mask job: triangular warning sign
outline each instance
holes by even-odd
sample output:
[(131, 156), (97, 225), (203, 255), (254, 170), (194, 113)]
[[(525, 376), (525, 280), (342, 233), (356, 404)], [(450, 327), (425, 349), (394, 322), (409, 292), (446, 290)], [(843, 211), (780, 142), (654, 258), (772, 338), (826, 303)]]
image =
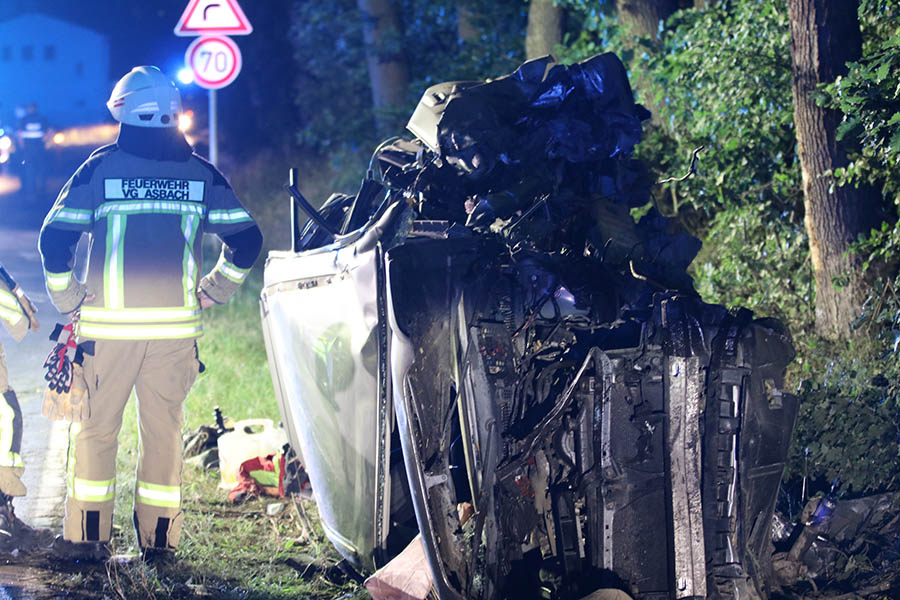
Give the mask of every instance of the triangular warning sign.
[(194, 36), (211, 34), (234, 35), (246, 35), (252, 32), (252, 27), (236, 0), (190, 0), (190, 1), (174, 30), (175, 34), (179, 36)]

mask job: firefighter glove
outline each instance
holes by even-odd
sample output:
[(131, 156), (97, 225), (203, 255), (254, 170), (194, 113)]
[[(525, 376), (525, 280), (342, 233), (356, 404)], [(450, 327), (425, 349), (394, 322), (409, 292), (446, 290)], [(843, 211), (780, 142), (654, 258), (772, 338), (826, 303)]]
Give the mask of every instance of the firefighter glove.
[(47, 289), (53, 303), (61, 313), (67, 314), (79, 308), (87, 295), (86, 290), (86, 286), (72, 277), (69, 282), (68, 286), (62, 290)]
[(23, 467), (0, 466), (0, 494), (4, 494), (10, 496), (24, 496), (26, 493), (26, 488), (20, 478), (24, 471)]
[(37, 308), (20, 287), (18, 285), (13, 289), (13, 293), (16, 297), (19, 304), (28, 320), (30, 331), (38, 331), (40, 326), (39, 322), (36, 316)]
[[(45, 391), (42, 414), (50, 420), (60, 420), (79, 422), (89, 417), (88, 390), (83, 368), (84, 355), (94, 355), (94, 342), (90, 341), (76, 344), (73, 323), (64, 326), (58, 324), (49, 338), (58, 342), (48, 356), (44, 364), (47, 371), (45, 378), (49, 383)], [(74, 357), (70, 359), (68, 349), (75, 349)]]
[(203, 277), (199, 283), (199, 291), (205, 294), (217, 304), (225, 304), (237, 290), (241, 284), (229, 279), (220, 272), (216, 270)]
[(71, 364), (70, 382), (67, 391), (64, 387), (49, 385), (45, 391), (42, 413), (47, 419), (75, 422), (80, 422), (90, 417), (90, 410), (88, 390), (83, 368), (80, 364)]

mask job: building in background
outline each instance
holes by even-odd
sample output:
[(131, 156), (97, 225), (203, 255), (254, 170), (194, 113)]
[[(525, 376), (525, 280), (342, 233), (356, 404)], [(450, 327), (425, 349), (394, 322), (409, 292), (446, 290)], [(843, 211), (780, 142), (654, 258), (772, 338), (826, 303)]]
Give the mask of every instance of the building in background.
[(105, 105), (111, 86), (109, 75), (109, 45), (106, 37), (88, 28), (38, 13), (30, 13), (0, 22), (0, 123), (12, 124), (16, 122), (15, 109), (36, 101), (40, 111), (54, 128), (109, 121)]

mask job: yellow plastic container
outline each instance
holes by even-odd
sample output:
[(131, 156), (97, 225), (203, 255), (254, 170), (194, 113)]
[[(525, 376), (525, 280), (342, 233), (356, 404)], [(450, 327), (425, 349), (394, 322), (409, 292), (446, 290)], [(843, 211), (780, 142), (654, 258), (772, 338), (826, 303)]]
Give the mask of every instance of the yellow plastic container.
[(273, 421), (269, 419), (249, 419), (235, 422), (234, 430), (221, 435), (218, 440), (219, 465), (221, 476), (220, 488), (231, 490), (237, 483), (240, 465), (247, 460), (259, 457), (265, 457), (271, 454), (279, 454), (287, 439), (284, 429), (275, 427)]

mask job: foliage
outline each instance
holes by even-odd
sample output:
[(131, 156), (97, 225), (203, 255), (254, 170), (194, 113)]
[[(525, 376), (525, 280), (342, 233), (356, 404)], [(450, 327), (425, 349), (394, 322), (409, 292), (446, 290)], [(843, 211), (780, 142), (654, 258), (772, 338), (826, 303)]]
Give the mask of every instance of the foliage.
[(296, 141), (301, 147), (326, 153), (343, 146), (372, 140), (374, 126), (365, 57), (362, 39), (362, 26), (355, 0), (337, 0), (327, 3), (293, 2), (291, 37), (294, 48), (297, 111), (301, 122)]
[[(524, 59), (524, 35), (527, 19), (527, 4), (523, 2), (491, 2), (487, 0), (468, 0), (464, 3), (457, 0), (404, 0), (401, 11), (404, 17), (408, 55), (411, 59), (412, 85), (412, 103), (417, 102), (428, 86), (445, 81), (480, 80), (505, 74), (515, 69)], [(477, 39), (460, 39), (458, 28), (460, 9), (464, 5), (469, 12), (471, 25), (478, 31)]]
[(900, 183), (894, 175), (900, 164), (900, 7), (891, 2), (868, 0), (861, 6), (873, 12), (863, 13), (864, 30), (869, 32), (867, 47), (868, 51), (860, 61), (850, 63), (847, 75), (824, 87), (819, 101), (843, 112), (846, 116), (838, 131), (839, 139), (858, 144), (858, 151), (848, 168), (835, 173), (846, 185), (873, 184), (879, 186), (886, 198), (900, 205)]
[[(804, 462), (811, 460), (819, 476), (836, 483), (836, 489), (854, 494), (898, 488), (900, 469), (900, 350), (900, 275), (880, 277), (874, 281), (872, 293), (854, 324), (860, 333), (848, 348), (830, 349), (835, 358), (821, 360), (825, 376), (804, 381), (801, 391), (804, 402), (801, 415), (804, 424), (795, 438), (795, 448), (802, 451)], [(864, 257), (864, 268), (870, 269), (894, 260), (900, 251), (900, 224), (885, 224), (853, 249)], [(800, 454), (795, 452), (795, 471)]]
[[(254, 25), (255, 34), (242, 37), (239, 41), (244, 66), (239, 77), (217, 96), (220, 105), (219, 124), (220, 146), (242, 161), (249, 160), (258, 152), (276, 149), (282, 151), (294, 147), (296, 131), (301, 127), (302, 113), (297, 110), (296, 94), (297, 80), (292, 75), (296, 70), (292, 55), (292, 46), (289, 37), (291, 8), (289, 2), (254, 2), (244, 7), (248, 20)], [(207, 98), (204, 90), (202, 100)]]
[[(648, 55), (641, 65), (651, 72), (657, 86), (655, 104), (660, 107), (662, 125), (650, 135), (670, 137), (677, 144), (670, 156), (656, 158), (660, 172), (686, 173), (692, 149), (704, 145), (699, 175), (682, 183), (669, 184), (667, 190), (672, 213), (677, 215), (685, 204), (703, 216), (747, 205), (765, 205), (770, 215), (797, 220), (794, 214), (800, 199), (798, 167), (794, 154), (789, 46), (786, 10), (777, 3), (746, 1), (727, 7), (722, 3), (704, 11), (681, 11), (670, 20), (660, 53)], [(702, 221), (691, 229), (703, 232)]]
[[(900, 483), (900, 353), (900, 297), (897, 293), (900, 278), (877, 280), (862, 313), (855, 323), (860, 333), (847, 348), (818, 348), (820, 376), (805, 379), (800, 390), (802, 401), (799, 426), (795, 436), (791, 471), (818, 480), (822, 488), (832, 487), (841, 493), (856, 495), (897, 488)], [(883, 229), (863, 246), (873, 251), (868, 256), (900, 249), (898, 230)]]
[[(794, 332), (810, 331), (812, 327), (813, 280), (807, 258), (806, 238), (801, 229), (788, 219), (773, 218), (764, 204), (750, 204), (717, 213), (710, 226), (703, 248), (693, 264), (698, 291), (706, 301), (733, 306), (742, 306), (753, 310), (757, 315), (775, 317), (786, 323), (790, 323)], [(801, 355), (798, 360), (802, 366), (805, 357)]]
[(655, 89), (654, 97), (647, 97), (646, 90), (635, 89), (637, 98), (659, 107), (658, 125), (649, 127), (638, 153), (662, 176), (687, 172), (693, 149), (704, 146), (697, 175), (684, 182), (669, 184), (658, 192), (663, 211), (678, 218), (694, 233), (702, 236), (720, 211), (751, 205), (765, 205), (769, 217), (791, 220), (802, 235), (802, 193), (794, 148), (793, 115), (790, 81), (789, 33), (784, 2), (747, 1), (716, 4), (707, 10), (681, 10), (670, 19), (658, 52), (646, 40), (641, 56), (624, 50), (621, 33), (612, 20), (598, 13), (584, 20), (600, 28), (592, 34), (584, 33), (570, 46), (567, 60), (579, 60), (599, 51), (616, 51), (631, 68), (632, 78), (637, 71), (650, 75), (643, 78)]
[[(294, 43), (298, 77), (297, 102), (303, 123), (297, 141), (305, 148), (331, 152), (344, 146), (355, 152), (361, 147), (365, 153), (377, 144), (363, 41), (362, 17), (354, 0), (339, 0), (327, 4), (303, 2), (294, 3), (292, 36)], [(458, 31), (459, 3), (452, 0), (403, 0), (399, 5), (404, 37), (398, 43), (408, 60), (411, 80), (406, 106), (401, 108), (403, 122), (412, 111), (425, 89), (436, 82), (482, 78), (503, 74), (518, 66), (523, 56), (522, 34), (524, 30), (527, 6), (522, 3), (496, 3), (483, 0), (470, 0), (465, 4), (472, 16), (470, 21), (480, 35), (475, 39), (461, 40)]]
[[(900, 410), (900, 359), (894, 346), (885, 343), (884, 335), (878, 335), (876, 342), (870, 345), (864, 341), (827, 361), (822, 376), (805, 379), (799, 393), (802, 400), (798, 427), (795, 434), (790, 471), (795, 477), (808, 477), (813, 483), (809, 489), (836, 489), (839, 493), (854, 496), (898, 488), (900, 468), (900, 432), (896, 418)], [(880, 317), (868, 331), (878, 331)], [(895, 333), (890, 329), (880, 329), (885, 332)]]

